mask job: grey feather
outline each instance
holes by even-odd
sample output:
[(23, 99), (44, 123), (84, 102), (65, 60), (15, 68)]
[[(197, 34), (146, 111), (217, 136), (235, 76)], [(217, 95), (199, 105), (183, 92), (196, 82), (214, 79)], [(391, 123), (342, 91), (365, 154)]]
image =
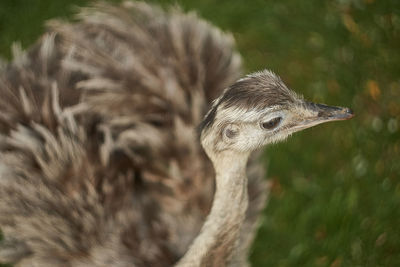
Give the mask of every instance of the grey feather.
[[(141, 2), (128, 2), (119, 7), (101, 3), (80, 10), (75, 23), (60, 21), (49, 21), (49, 30), (26, 53), (16, 47), (13, 61), (3, 68), (0, 77), (0, 226), (6, 239), (0, 248), (0, 261), (14, 263), (20, 266), (170, 266), (180, 259), (199, 232), (211, 207), (214, 190), (214, 171), (211, 163), (201, 148), (196, 128), (211, 105), (212, 100), (239, 77), (241, 72), (240, 58), (235, 50), (232, 37), (199, 18), (194, 13), (184, 14), (176, 7), (165, 11), (158, 7)], [(263, 172), (254, 159), (249, 164), (249, 195), (250, 203), (240, 240), (232, 265), (240, 266), (245, 264), (259, 214), (265, 203), (266, 191), (262, 180)]]

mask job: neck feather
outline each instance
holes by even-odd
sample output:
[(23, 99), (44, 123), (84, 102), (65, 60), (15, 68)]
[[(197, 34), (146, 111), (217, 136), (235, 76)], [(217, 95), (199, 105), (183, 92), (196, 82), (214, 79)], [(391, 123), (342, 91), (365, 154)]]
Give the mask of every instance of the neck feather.
[(248, 154), (242, 154), (225, 151), (211, 157), (216, 173), (216, 190), (211, 210), (200, 232), (182, 259), (178, 262), (177, 266), (224, 266), (229, 259), (238, 239), (241, 226), (245, 218), (248, 203), (246, 166), (248, 158)]

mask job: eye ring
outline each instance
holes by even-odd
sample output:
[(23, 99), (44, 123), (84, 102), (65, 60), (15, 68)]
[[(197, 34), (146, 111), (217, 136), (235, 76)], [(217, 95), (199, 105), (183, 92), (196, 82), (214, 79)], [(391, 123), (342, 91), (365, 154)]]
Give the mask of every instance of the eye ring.
[(282, 117), (277, 117), (275, 118), (274, 118), (266, 122), (262, 123), (261, 122), (261, 126), (263, 129), (270, 130), (271, 130), (275, 128), (279, 125), (282, 120)]

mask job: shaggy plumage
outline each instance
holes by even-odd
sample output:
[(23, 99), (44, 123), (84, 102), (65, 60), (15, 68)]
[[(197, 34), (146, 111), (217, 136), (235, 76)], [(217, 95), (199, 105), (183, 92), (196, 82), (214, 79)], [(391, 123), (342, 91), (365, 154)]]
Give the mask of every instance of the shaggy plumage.
[[(164, 11), (155, 6), (140, 2), (128, 2), (120, 6), (101, 4), (81, 9), (76, 22), (50, 21), (48, 32), (26, 53), (15, 47), (14, 60), (3, 69), (0, 78), (0, 226), (5, 238), (0, 246), (0, 261), (27, 266), (171, 266), (181, 258), (199, 232), (210, 209), (214, 191), (214, 171), (211, 163), (201, 148), (196, 129), (215, 97), (240, 76), (240, 58), (233, 48), (233, 39), (191, 13), (185, 15), (177, 8)], [(230, 260), (231, 265), (242, 266), (246, 263), (249, 246), (253, 238), (258, 215), (264, 205), (266, 194), (262, 168), (251, 160), (248, 167), (249, 207), (241, 230), (239, 246)]]

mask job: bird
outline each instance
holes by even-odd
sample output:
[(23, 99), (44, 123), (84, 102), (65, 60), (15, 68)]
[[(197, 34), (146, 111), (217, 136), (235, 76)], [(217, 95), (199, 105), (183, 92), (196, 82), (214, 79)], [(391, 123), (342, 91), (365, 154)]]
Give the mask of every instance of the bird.
[(200, 18), (193, 12), (185, 13), (179, 7), (163, 8), (144, 2), (127, 1), (120, 4), (98, 2), (80, 9), (73, 21), (52, 20), (47, 23), (47, 31), (27, 52), (14, 44), (14, 59), (0, 68), (0, 226), (3, 236), (0, 246), (0, 262), (28, 266), (249, 266), (248, 256), (268, 194), (268, 185), (264, 178), (265, 170), (258, 160), (259, 151), (269, 144), (283, 141), (293, 133), (326, 122), (353, 118), (352, 109), (309, 102), (286, 86), (280, 77), (267, 69), (243, 76), (240, 56), (235, 47), (233, 37)]

